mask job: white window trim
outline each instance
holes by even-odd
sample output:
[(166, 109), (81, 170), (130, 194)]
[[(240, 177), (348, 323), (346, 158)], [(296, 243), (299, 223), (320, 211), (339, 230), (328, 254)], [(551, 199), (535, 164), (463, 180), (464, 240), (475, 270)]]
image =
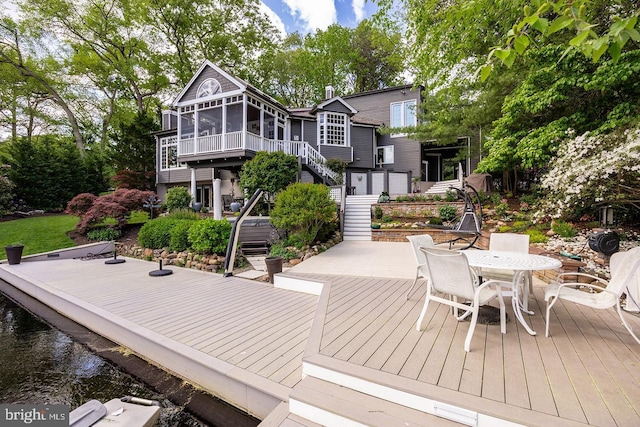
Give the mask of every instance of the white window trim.
[[(350, 147), (350, 120), (347, 114), (334, 112), (323, 112), (318, 114), (317, 127), (317, 137), (318, 145), (323, 145), (337, 147)], [(328, 123), (327, 116), (329, 114), (338, 116), (342, 116), (344, 119), (344, 140), (343, 144), (331, 144), (327, 143), (327, 135), (326, 128)], [(325, 128), (324, 137), (321, 137), (322, 133), (321, 128)]]
[[(390, 127), (398, 127), (393, 125), (393, 109), (394, 105), (400, 105), (400, 119), (401, 127), (407, 127), (405, 113), (407, 103), (408, 105), (413, 105), (414, 111), (413, 118), (414, 116), (414, 123), (409, 126), (417, 126), (417, 118), (416, 114), (417, 104), (417, 100), (413, 99), (409, 100), (394, 102), (390, 103)], [(407, 133), (393, 133), (389, 135), (392, 138), (403, 137), (407, 136)]]
[[(376, 166), (383, 164), (383, 165), (388, 164), (394, 164), (394, 145), (389, 145), (387, 146), (381, 146), (377, 147), (376, 152)], [(382, 151), (382, 161), (380, 164), (380, 154)]]
[(185, 169), (187, 165), (183, 162), (178, 162), (176, 159), (176, 167), (167, 166), (163, 156), (163, 151), (172, 149), (170, 147), (175, 147), (177, 157), (178, 144), (178, 140), (177, 136), (172, 136), (170, 137), (165, 137), (160, 139), (160, 171), (166, 171), (180, 169)]

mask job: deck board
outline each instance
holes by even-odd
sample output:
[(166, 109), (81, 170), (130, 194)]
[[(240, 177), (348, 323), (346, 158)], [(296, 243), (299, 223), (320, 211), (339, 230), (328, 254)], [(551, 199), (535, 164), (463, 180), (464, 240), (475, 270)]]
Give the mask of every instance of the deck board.
[[(268, 284), (213, 274), (175, 268), (175, 274), (162, 278), (149, 278), (148, 273), (156, 265), (138, 260), (127, 261), (126, 268), (106, 267), (101, 260), (55, 262), (60, 268), (44, 269), (34, 278), (95, 307), (174, 342), (231, 365), (237, 370), (259, 376), (263, 381), (290, 389), (300, 383), (303, 374), (302, 360), (316, 352), (324, 360), (330, 360), (344, 372), (357, 371), (373, 381), (398, 382), (398, 389), (436, 390), (447, 396), (446, 403), (481, 412), (489, 407), (492, 415), (525, 425), (550, 425), (577, 422), (585, 425), (627, 427), (640, 425), (640, 347), (628, 333), (613, 310), (597, 311), (560, 300), (551, 312), (551, 337), (545, 337), (543, 287), (537, 284), (529, 303), (535, 315), (524, 317), (539, 334), (530, 336), (515, 319), (508, 297), (505, 301), (510, 319), (506, 334), (501, 334), (499, 325), (477, 325), (468, 354), (462, 347), (470, 322), (456, 320), (446, 305), (431, 303), (426, 315), (426, 329), (417, 332), (415, 325), (423, 304), (425, 288), (421, 280), (408, 301), (404, 295), (413, 280), (315, 274), (301, 275), (311, 280), (332, 282), (323, 298), (275, 288)], [(640, 331), (640, 316), (624, 314), (634, 328)], [(314, 320), (318, 329), (318, 339), (308, 340)], [(311, 352), (307, 345), (312, 341), (319, 347)], [(318, 311), (318, 300), (326, 302), (327, 306)]]

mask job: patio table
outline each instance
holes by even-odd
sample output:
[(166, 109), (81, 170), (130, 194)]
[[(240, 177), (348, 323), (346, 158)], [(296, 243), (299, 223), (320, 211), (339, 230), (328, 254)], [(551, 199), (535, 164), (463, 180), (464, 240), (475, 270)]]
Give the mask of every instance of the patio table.
[[(529, 314), (533, 314), (533, 312), (528, 310), (528, 305), (526, 301), (528, 297), (528, 285), (524, 279), (527, 272), (538, 270), (547, 270), (559, 268), (563, 265), (559, 260), (549, 257), (533, 254), (503, 251), (481, 250), (468, 250), (462, 251), (466, 256), (470, 266), (479, 270), (487, 268), (514, 271), (512, 283), (512, 304), (515, 316), (531, 336), (537, 334), (528, 324), (524, 318), (523, 311)], [(524, 283), (523, 290), (523, 301), (520, 300), (520, 283)]]

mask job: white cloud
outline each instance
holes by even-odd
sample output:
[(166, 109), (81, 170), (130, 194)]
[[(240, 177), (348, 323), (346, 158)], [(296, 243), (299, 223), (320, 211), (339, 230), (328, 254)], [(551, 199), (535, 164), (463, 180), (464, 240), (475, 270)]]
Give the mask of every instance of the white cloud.
[(359, 22), (364, 18), (365, 14), (365, 0), (352, 0), (352, 6), (354, 13), (356, 21), (357, 22)]
[(303, 21), (305, 29), (312, 32), (318, 29), (325, 29), (330, 25), (337, 21), (337, 15), (335, 5), (333, 0), (283, 0), (289, 8), (293, 17), (298, 20)]
[(285, 25), (279, 16), (270, 8), (263, 2), (261, 0), (259, 7), (261, 12), (262, 12), (268, 16), (272, 23), (277, 29), (281, 34), (286, 35), (286, 30)]

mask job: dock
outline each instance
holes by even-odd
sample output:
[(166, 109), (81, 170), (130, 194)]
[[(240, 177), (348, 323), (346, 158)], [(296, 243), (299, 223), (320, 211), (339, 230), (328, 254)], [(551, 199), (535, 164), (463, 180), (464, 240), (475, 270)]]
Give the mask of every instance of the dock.
[[(529, 305), (536, 313), (527, 319), (539, 335), (531, 336), (514, 320), (509, 303), (507, 333), (502, 336), (499, 325), (477, 325), (469, 354), (462, 349), (469, 322), (457, 322), (445, 306), (431, 304), (428, 312), (429, 324), (424, 332), (414, 329), (424, 299), (425, 285), (421, 281), (407, 301), (405, 295), (415, 275), (415, 264), (409, 243), (345, 241), (277, 276), (274, 284), (175, 267), (168, 277), (150, 277), (148, 272), (157, 268), (155, 263), (127, 258), (125, 263), (107, 266), (104, 259), (61, 259), (24, 262), (18, 265), (0, 264), (0, 278), (72, 319), (159, 366), (260, 419), (263, 426), (460, 426), (640, 426), (640, 347), (620, 323), (614, 310), (596, 311), (562, 301), (554, 307), (550, 337), (544, 337), (544, 283), (536, 281)], [(635, 329), (640, 330), (640, 317), (631, 313), (624, 314)]]

